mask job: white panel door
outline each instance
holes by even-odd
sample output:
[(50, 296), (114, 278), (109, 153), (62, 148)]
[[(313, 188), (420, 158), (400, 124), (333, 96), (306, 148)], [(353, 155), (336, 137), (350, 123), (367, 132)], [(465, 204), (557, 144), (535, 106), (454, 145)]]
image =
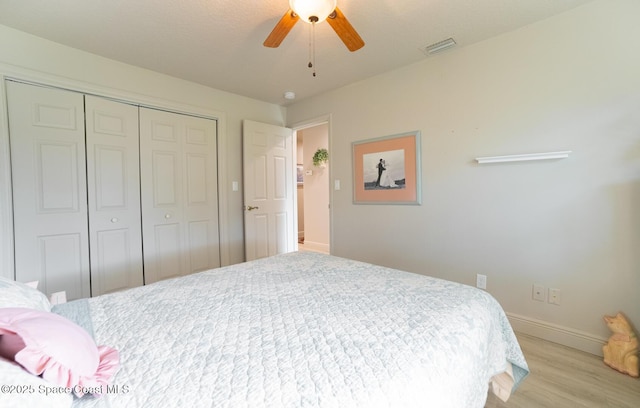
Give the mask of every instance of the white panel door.
[(86, 197), (85, 140), (83, 94), (7, 81), (7, 87), (11, 152), (14, 211), (15, 261), (16, 279), (21, 282), (40, 280), (39, 289), (48, 294), (59, 291), (66, 291), (68, 300), (90, 296), (88, 229)]
[(295, 250), (297, 233), (294, 221), (294, 192), (295, 184), (293, 156), (292, 129), (245, 120), (243, 124), (244, 195), (245, 203), (245, 256), (247, 261)]
[(217, 160), (216, 121), (146, 108), (140, 108), (141, 189), (145, 279), (146, 283), (220, 267), (217, 184)]
[(140, 208), (139, 141), (138, 107), (123, 103), (87, 95), (85, 99), (87, 167), (91, 269), (91, 291), (94, 296), (142, 285), (143, 279), (141, 217)]

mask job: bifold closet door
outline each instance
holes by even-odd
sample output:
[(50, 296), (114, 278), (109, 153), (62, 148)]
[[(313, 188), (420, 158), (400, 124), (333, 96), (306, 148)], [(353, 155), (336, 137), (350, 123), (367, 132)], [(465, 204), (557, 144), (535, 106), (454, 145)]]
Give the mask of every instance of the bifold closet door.
[(142, 242), (140, 203), (139, 150), (139, 134), (138, 107), (124, 103), (87, 95), (85, 99), (88, 196), (91, 285), (92, 297), (124, 289), (143, 285)]
[(14, 235), (16, 280), (24, 282), (38, 280), (40, 290), (48, 294), (65, 290), (68, 300), (90, 296), (89, 256), (85, 154), (85, 139), (83, 94), (7, 81), (7, 88), (12, 171), (14, 215)]
[(212, 120), (140, 107), (141, 190), (144, 254), (145, 282), (148, 283), (213, 268), (220, 267), (218, 220), (216, 122)]

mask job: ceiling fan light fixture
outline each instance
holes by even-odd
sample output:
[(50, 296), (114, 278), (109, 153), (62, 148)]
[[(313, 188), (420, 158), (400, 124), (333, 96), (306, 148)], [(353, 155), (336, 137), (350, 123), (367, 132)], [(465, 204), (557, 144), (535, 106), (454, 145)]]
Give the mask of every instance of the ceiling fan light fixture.
[(311, 24), (312, 23), (318, 23), (323, 21), (336, 9), (337, 0), (289, 0), (290, 8), (299, 16), (301, 20)]

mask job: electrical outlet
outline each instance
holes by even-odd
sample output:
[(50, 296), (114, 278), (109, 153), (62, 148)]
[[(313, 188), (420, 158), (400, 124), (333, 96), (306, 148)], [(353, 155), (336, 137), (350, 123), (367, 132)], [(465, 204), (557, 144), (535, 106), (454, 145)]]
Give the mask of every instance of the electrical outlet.
[(548, 302), (552, 304), (559, 305), (561, 304), (561, 293), (560, 289), (553, 288), (549, 288)]
[(533, 287), (532, 294), (533, 300), (543, 302), (546, 300), (545, 295), (546, 291), (544, 286), (539, 284), (534, 284)]
[(477, 274), (477, 283), (476, 281), (477, 288), (484, 289), (486, 289), (487, 281), (487, 275)]

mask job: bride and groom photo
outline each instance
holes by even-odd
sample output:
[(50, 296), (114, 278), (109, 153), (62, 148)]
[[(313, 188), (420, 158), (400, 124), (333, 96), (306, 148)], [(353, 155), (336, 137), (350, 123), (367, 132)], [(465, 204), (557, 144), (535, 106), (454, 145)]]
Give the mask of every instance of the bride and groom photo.
[(383, 137), (375, 138), (353, 143), (353, 168), (354, 180), (353, 191), (355, 204), (421, 204), (420, 131), (406, 133)]
[(404, 162), (404, 150), (395, 150), (370, 154), (365, 154), (363, 158), (364, 172), (364, 186), (365, 190), (387, 189), (401, 189), (405, 187)]

